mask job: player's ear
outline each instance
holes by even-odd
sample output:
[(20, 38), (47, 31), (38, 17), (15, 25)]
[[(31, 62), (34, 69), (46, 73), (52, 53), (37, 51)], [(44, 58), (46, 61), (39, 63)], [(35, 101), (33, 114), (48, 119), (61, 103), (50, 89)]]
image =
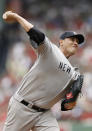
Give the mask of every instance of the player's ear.
[(59, 42), (60, 46), (64, 45), (63, 44), (63, 40), (60, 39)]

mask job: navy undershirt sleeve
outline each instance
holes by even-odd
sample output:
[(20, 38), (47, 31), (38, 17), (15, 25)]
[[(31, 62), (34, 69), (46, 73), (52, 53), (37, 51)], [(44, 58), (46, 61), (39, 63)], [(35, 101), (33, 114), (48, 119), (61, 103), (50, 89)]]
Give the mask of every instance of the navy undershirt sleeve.
[(27, 32), (31, 40), (35, 42), (37, 45), (38, 46), (42, 44), (43, 44), (43, 42), (45, 38), (45, 37), (44, 33), (41, 32), (37, 29), (33, 27), (34, 28), (32, 28)]

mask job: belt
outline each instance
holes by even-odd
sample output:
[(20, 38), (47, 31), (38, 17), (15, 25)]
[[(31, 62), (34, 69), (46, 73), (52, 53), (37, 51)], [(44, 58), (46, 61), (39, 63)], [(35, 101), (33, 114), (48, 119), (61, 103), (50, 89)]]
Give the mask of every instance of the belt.
[[(44, 109), (39, 107), (35, 105), (33, 105), (30, 107), (38, 112), (44, 112), (48, 110), (49, 109)], [(23, 105), (28, 106), (30, 103), (24, 100), (20, 101), (20, 103), (25, 104)]]

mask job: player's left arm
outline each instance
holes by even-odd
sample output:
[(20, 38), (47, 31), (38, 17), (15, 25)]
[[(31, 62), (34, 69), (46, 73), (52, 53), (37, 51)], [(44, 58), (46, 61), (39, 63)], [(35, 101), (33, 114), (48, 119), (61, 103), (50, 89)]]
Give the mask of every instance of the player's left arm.
[(61, 103), (61, 110), (64, 111), (71, 110), (75, 107), (78, 97), (81, 92), (82, 89), (84, 76), (83, 75), (79, 75), (77, 79), (73, 81), (73, 83), (71, 85), (70, 89), (69, 89)]

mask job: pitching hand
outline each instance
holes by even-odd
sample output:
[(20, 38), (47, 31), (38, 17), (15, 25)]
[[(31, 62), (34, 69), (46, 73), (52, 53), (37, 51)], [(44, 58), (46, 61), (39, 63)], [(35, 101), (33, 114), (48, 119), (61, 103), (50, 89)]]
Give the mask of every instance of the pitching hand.
[(7, 11), (3, 14), (2, 18), (3, 16), (4, 21), (11, 23), (17, 22), (16, 21), (16, 16), (17, 14), (11, 11)]

